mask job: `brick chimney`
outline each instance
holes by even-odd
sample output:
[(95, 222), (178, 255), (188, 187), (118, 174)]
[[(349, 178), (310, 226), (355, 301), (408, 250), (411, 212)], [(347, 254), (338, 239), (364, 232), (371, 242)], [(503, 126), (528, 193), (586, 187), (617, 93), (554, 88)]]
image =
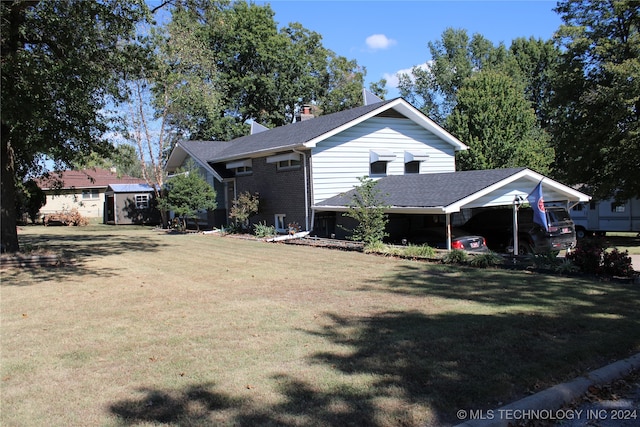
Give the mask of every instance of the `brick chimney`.
[(312, 112), (312, 106), (308, 104), (304, 104), (306, 105), (303, 105), (299, 116), (299, 120), (297, 121), (303, 121), (308, 120), (314, 118), (314, 114)]

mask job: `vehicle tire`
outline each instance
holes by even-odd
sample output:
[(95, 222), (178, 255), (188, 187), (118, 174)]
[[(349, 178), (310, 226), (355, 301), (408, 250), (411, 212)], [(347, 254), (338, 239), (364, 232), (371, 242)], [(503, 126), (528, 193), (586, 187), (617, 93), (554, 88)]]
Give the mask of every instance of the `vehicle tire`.
[(529, 243), (525, 242), (519, 242), (519, 246), (518, 251), (519, 255), (529, 255), (534, 253), (532, 246)]
[(581, 228), (576, 228), (576, 236), (578, 239), (582, 239), (586, 237), (588, 233), (587, 232), (584, 228), (580, 227)]

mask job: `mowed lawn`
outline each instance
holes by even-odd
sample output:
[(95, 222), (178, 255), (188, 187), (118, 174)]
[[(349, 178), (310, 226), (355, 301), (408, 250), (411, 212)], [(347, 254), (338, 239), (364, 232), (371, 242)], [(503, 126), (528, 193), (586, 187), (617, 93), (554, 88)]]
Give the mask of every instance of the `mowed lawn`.
[(436, 426), (457, 424), (456, 411), (493, 408), (640, 351), (640, 285), (497, 269), (484, 270), (294, 245), (275, 244), (204, 234), (167, 234), (146, 228), (95, 226), (81, 228), (29, 226), (19, 231), (23, 247), (46, 247), (75, 261), (59, 268), (8, 269), (1, 273), (1, 426), (245, 425), (320, 426)]

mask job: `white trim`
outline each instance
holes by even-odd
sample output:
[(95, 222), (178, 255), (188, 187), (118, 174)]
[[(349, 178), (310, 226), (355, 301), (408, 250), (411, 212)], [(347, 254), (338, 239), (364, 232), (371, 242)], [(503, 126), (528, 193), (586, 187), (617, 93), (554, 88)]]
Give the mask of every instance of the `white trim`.
[(236, 169), (242, 167), (252, 167), (252, 159), (243, 159), (245, 160), (241, 160), (233, 162), (226, 163), (226, 169)]
[(370, 150), (370, 163), (381, 162), (390, 162), (394, 160), (396, 156), (393, 152), (386, 150), (382, 150), (379, 149), (375, 150)]
[(407, 163), (414, 161), (423, 162), (423, 161), (427, 161), (429, 158), (429, 154), (423, 151), (415, 151), (411, 150), (413, 151), (405, 151), (404, 154), (404, 162)]

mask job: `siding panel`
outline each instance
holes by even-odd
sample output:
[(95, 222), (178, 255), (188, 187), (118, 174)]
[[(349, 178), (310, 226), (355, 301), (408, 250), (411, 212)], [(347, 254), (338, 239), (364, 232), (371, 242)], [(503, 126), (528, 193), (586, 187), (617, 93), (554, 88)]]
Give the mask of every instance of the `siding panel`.
[(455, 172), (455, 148), (408, 119), (375, 117), (319, 143), (313, 150), (313, 174), (314, 204), (338, 194), (350, 190), (359, 183), (358, 178), (369, 175), (369, 154), (371, 150), (381, 150), (392, 151), (397, 157), (387, 165), (387, 175), (404, 175), (404, 151), (423, 151), (429, 155), (429, 159), (421, 164), (420, 173)]

